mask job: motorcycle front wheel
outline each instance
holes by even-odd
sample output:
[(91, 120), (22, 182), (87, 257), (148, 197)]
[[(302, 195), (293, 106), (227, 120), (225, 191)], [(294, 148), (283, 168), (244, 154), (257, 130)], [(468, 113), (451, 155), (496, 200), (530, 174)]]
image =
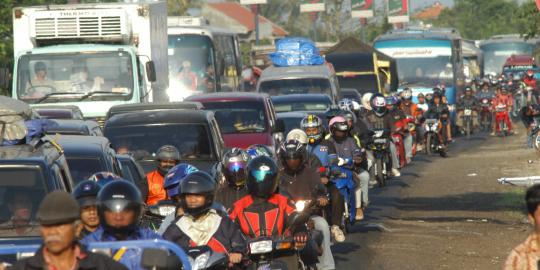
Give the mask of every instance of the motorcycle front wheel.
[(386, 176), (384, 172), (383, 160), (381, 159), (377, 159), (376, 162), (376, 169), (375, 173), (377, 181), (379, 185), (379, 187), (384, 187), (386, 184)]
[(426, 143), (425, 147), (426, 149), (426, 153), (427, 155), (431, 155), (433, 150), (432, 145), (433, 147), (433, 135), (430, 133), (428, 133), (426, 137)]

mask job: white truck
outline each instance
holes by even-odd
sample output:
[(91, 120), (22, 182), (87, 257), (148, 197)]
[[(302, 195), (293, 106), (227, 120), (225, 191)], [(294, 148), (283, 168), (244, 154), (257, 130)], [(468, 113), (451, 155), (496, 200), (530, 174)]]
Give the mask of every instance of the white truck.
[(55, 5), (13, 8), (14, 50), (15, 57), (13, 74), (12, 97), (33, 104), (78, 105), (86, 118), (101, 121), (111, 106), (120, 104), (167, 100), (165, 92), (168, 86), (167, 39), (167, 3), (162, 1), (144, 2), (134, 3)]

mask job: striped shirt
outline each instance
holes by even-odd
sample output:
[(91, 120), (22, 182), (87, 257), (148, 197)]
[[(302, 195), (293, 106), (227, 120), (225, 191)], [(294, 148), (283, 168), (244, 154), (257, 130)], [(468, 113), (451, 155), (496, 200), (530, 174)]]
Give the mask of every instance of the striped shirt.
[(540, 258), (540, 250), (539, 246), (540, 236), (537, 234), (533, 233), (522, 243), (512, 250), (506, 261), (504, 266), (504, 270), (538, 270), (538, 262)]

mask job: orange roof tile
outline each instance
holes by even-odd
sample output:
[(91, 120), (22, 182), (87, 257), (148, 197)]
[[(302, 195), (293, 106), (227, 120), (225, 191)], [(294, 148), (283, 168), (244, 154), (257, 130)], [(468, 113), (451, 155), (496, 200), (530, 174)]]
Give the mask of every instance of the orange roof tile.
[(440, 2), (436, 2), (435, 4), (430, 7), (426, 8), (423, 10), (419, 12), (414, 15), (414, 18), (421, 20), (431, 19), (435, 19), (439, 17), (441, 12), (445, 8)]

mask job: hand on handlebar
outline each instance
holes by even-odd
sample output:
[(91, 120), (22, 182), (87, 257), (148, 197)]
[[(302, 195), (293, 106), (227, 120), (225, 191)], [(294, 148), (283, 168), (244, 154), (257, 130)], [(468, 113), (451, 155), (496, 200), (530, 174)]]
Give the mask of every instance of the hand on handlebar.
[(338, 160), (338, 166), (342, 166), (346, 164), (347, 163), (345, 159), (339, 157)]
[(229, 267), (231, 267), (234, 265), (232, 264), (237, 264), (241, 262), (242, 260), (242, 254), (240, 253), (232, 253), (230, 254), (229, 255)]
[(306, 246), (307, 240), (307, 233), (303, 232), (299, 232), (294, 235), (295, 247), (298, 249), (302, 249)]
[(319, 206), (323, 206), (323, 207), (327, 205), (328, 205), (329, 201), (328, 198), (324, 197), (319, 197), (317, 200)]

